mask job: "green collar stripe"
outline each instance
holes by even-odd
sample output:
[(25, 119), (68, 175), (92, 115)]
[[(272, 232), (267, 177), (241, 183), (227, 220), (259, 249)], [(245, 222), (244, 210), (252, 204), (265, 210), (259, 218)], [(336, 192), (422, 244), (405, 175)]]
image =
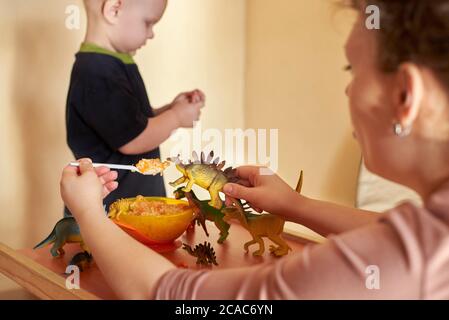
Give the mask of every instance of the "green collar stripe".
[(94, 44), (88, 43), (82, 43), (81, 47), (79, 52), (90, 53), (95, 53), (109, 55), (114, 57), (120, 60), (125, 64), (135, 64), (134, 60), (132, 56), (128, 54), (115, 52), (105, 49)]

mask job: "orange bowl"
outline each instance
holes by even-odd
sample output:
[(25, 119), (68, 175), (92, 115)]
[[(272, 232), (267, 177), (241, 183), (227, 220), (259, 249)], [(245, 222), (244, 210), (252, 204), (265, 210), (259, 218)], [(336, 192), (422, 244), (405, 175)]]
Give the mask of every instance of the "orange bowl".
[[(134, 215), (129, 213), (129, 205), (134, 202), (138, 198), (132, 198), (119, 200), (110, 206), (109, 216), (114, 222), (139, 241), (148, 244), (164, 244), (171, 243), (182, 235), (187, 229), (195, 217), (193, 210), (189, 206), (188, 202), (170, 198), (154, 197), (145, 197), (145, 202), (162, 202), (167, 205), (167, 209), (161, 214), (153, 215)], [(172, 205), (181, 205), (182, 209), (174, 210)], [(120, 208), (120, 213), (117, 215), (117, 208)]]

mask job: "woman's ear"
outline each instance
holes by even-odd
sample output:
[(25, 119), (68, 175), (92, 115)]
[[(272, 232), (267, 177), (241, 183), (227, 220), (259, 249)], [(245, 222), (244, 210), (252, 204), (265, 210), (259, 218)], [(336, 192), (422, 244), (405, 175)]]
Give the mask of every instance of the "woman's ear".
[(394, 91), (394, 104), (395, 108), (394, 113), (395, 119), (394, 120), (396, 124), (400, 124), (403, 128), (407, 128), (411, 129), (417, 117), (422, 104), (424, 89), (423, 75), (420, 69), (417, 65), (410, 63), (402, 63), (399, 67), (396, 73), (396, 87)]
[(121, 11), (123, 6), (123, 0), (106, 0), (103, 5), (102, 12), (103, 15), (107, 22), (111, 24), (116, 24)]

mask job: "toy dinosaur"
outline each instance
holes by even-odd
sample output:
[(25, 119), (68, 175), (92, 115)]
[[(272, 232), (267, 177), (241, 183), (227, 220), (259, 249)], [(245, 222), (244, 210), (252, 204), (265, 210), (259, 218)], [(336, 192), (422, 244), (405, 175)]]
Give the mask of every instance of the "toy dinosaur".
[(215, 252), (210, 243), (208, 242), (204, 242), (204, 244), (202, 244), (196, 245), (194, 249), (192, 249), (192, 247), (187, 244), (183, 243), (183, 249), (185, 250), (191, 255), (197, 258), (197, 259), (196, 263), (199, 264), (203, 265), (207, 265), (211, 264), (218, 265), (216, 258)]
[(230, 225), (223, 220), (224, 214), (219, 210), (214, 207), (210, 206), (208, 200), (199, 200), (193, 191), (187, 192), (183, 191), (181, 187), (174, 191), (174, 195), (176, 199), (181, 199), (186, 198), (191, 206), (195, 212), (196, 216), (196, 222), (201, 225), (205, 232), (208, 237), (209, 235), (206, 227), (205, 220), (213, 221), (215, 225), (220, 231), (220, 236), (217, 242), (221, 244), (225, 241), (229, 234)]
[(221, 211), (225, 214), (224, 221), (229, 222), (234, 219), (238, 220), (242, 226), (250, 232), (253, 238), (251, 241), (245, 243), (244, 246), (245, 251), (248, 252), (250, 246), (257, 243), (259, 244), (259, 249), (252, 254), (255, 256), (260, 256), (264, 253), (265, 249), (263, 237), (267, 237), (272, 241), (278, 245), (278, 247), (271, 245), (270, 248), (270, 252), (276, 256), (282, 256), (287, 254), (291, 249), (281, 236), (285, 222), (283, 219), (271, 214), (253, 214), (244, 209), (236, 199), (229, 198), (234, 206), (225, 208)]
[(208, 190), (211, 198), (209, 205), (219, 210), (222, 208), (223, 204), (219, 194), (225, 184), (229, 182), (237, 182), (238, 180), (235, 169), (229, 168), (222, 170), (225, 165), (225, 161), (219, 163), (219, 158), (214, 159), (214, 154), (212, 150), (206, 160), (203, 151), (201, 154), (201, 159), (199, 159), (197, 153), (193, 151), (192, 155), (195, 161), (191, 161), (187, 164), (183, 164), (179, 157), (169, 158), (168, 160), (176, 163), (176, 168), (184, 175), (175, 181), (170, 183), (171, 187), (176, 187), (186, 182), (188, 183), (181, 191), (190, 192), (194, 184), (204, 189)]
[(67, 217), (62, 219), (57, 222), (49, 236), (41, 242), (32, 249), (38, 249), (50, 244), (54, 244), (53, 245), (50, 251), (53, 257), (58, 257), (65, 254), (63, 248), (66, 243), (79, 243), (83, 251), (90, 252), (88, 248), (85, 244), (81, 236), (79, 227), (76, 221), (73, 217)]
[[(282, 256), (287, 254), (291, 249), (282, 237), (281, 235), (284, 227), (285, 221), (279, 217), (271, 214), (254, 214), (245, 209), (241, 202), (239, 200), (228, 197), (232, 204), (232, 206), (221, 209), (225, 216), (223, 220), (227, 223), (233, 219), (238, 220), (242, 226), (246, 228), (251, 234), (253, 238), (251, 241), (245, 243), (244, 246), (245, 251), (248, 252), (250, 246), (254, 244), (259, 244), (259, 249), (252, 254), (259, 257), (264, 253), (265, 249), (263, 237), (267, 237), (279, 246), (270, 245), (270, 252), (276, 256)], [(299, 180), (296, 189), (299, 194), (302, 187), (303, 176), (303, 172), (301, 171)]]
[(81, 272), (82, 272), (88, 268), (89, 268), (92, 263), (93, 259), (93, 257), (89, 252), (85, 251), (84, 252), (80, 252), (73, 256), (68, 265), (74, 265), (78, 267)]

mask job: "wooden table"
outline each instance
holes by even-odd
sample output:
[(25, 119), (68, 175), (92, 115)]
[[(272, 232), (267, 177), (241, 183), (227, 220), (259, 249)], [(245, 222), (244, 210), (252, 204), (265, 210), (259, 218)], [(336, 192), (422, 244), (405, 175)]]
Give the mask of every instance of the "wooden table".
[[(69, 244), (64, 247), (66, 254), (61, 258), (52, 258), (49, 251), (50, 247), (35, 250), (27, 249), (17, 251), (0, 244), (0, 271), (7, 276), (41, 299), (80, 299), (84, 300), (97, 299), (116, 299), (115, 295), (105, 281), (99, 269), (95, 264), (80, 274), (80, 290), (70, 290), (66, 288), (66, 277), (64, 273), (69, 260), (76, 253), (80, 251), (79, 244)], [(198, 226), (194, 231), (187, 232), (178, 240), (193, 246), (208, 240), (214, 247), (219, 265), (207, 268), (214, 269), (222, 269), (256, 265), (265, 262), (280, 259), (270, 255), (268, 248), (271, 243), (267, 238), (265, 242), (266, 251), (263, 257), (254, 257), (251, 253), (258, 249), (258, 245), (250, 246), (250, 253), (246, 254), (243, 249), (243, 244), (251, 239), (250, 235), (244, 228), (237, 224), (232, 224), (228, 238), (222, 246), (216, 242), (219, 236), (218, 231), (211, 222), (206, 222), (210, 235), (209, 239)], [(174, 251), (161, 254), (177, 265), (184, 265), (190, 269), (198, 269), (206, 267), (196, 266), (196, 258), (189, 255), (186, 251), (180, 248)], [(288, 254), (293, 254), (301, 250), (308, 241), (285, 233), (284, 238), (293, 250)]]

